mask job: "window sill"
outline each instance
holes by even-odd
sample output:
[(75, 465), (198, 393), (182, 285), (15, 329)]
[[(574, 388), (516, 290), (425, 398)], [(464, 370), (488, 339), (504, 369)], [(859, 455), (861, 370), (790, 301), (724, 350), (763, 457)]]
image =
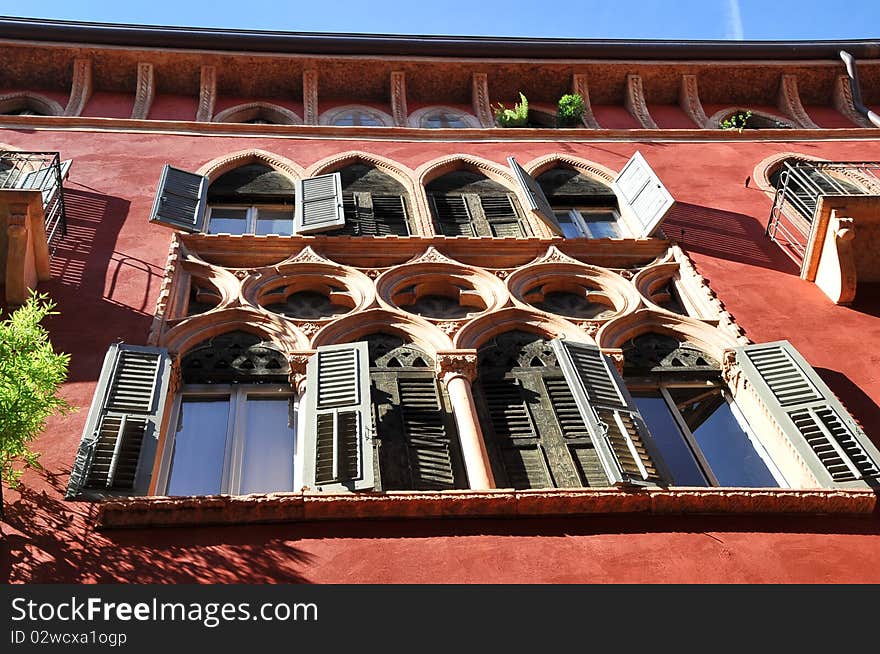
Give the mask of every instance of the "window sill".
[(100, 503), (96, 527), (100, 529), (216, 525), (363, 519), (486, 518), (551, 517), (622, 514), (669, 515), (696, 514), (710, 515), (801, 514), (871, 515), (877, 510), (877, 494), (871, 489), (845, 490), (740, 489), (736, 488), (677, 488), (628, 490), (608, 489), (527, 490), (443, 491), (332, 494), (312, 492), (238, 496), (159, 497), (115, 498)]

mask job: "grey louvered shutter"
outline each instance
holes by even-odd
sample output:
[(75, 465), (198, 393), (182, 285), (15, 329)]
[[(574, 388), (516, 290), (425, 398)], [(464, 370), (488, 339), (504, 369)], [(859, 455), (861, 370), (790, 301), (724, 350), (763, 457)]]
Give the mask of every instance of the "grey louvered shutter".
[(69, 482), (67, 497), (83, 494), (107, 495), (111, 494), (130, 495), (148, 493), (170, 375), (170, 356), (165, 349), (160, 348), (113, 344), (108, 350), (95, 392)]
[(440, 231), (444, 236), (474, 236), (475, 234), (472, 216), (463, 195), (441, 195), (431, 194), (429, 196)]
[(737, 360), (747, 381), (751, 382), (767, 409), (794, 445), (816, 478), (826, 487), (877, 485), (880, 480), (880, 453), (832, 392), (795, 348), (787, 340), (735, 348)]
[(348, 344), (320, 347), (310, 359), (307, 369), (307, 393), (304, 471), (304, 486), (322, 490), (371, 490), (374, 486), (373, 453), (369, 376), (368, 347), (366, 341)]
[(376, 235), (381, 236), (388, 235), (409, 236), (409, 231), (407, 217), (406, 204), (403, 196), (397, 195), (380, 195), (372, 194), (372, 211), (376, 226)]
[(612, 184), (612, 188), (616, 193), (622, 210), (637, 221), (640, 230), (639, 237), (648, 237), (658, 229), (674, 203), (674, 199), (638, 150), (627, 163)]
[(340, 228), (345, 225), (345, 219), (341, 181), (341, 176), (339, 172), (300, 180), (296, 184), (296, 196), (297, 200), (294, 221), (294, 233), (299, 234), (307, 234), (328, 231)]
[(503, 195), (484, 195), (478, 196), (482, 210), (493, 236), (500, 237), (511, 237), (516, 238), (526, 236), (525, 230), (515, 207), (515, 200), (512, 195), (505, 194)]
[(554, 338), (551, 344), (582, 417), (588, 428), (608, 479), (615, 484), (658, 484), (663, 477), (657, 458), (653, 456), (648, 429), (613, 364), (596, 346)]
[(161, 175), (150, 216), (150, 222), (193, 233), (205, 231), (207, 200), (207, 193), (209, 182), (207, 177), (172, 167), (166, 163)]
[(515, 177), (522, 188), (525, 196), (529, 201), (529, 209), (539, 218), (557, 235), (563, 235), (563, 231), (547, 198), (537, 181), (522, 168), (512, 155), (507, 161), (512, 170)]

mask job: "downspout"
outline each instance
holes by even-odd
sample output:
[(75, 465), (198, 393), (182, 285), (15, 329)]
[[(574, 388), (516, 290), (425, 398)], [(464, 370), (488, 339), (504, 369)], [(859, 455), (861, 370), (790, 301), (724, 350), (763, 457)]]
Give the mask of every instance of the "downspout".
[(853, 104), (856, 110), (867, 117), (867, 118), (875, 127), (880, 127), (880, 115), (874, 112), (864, 105), (862, 99), (858, 74), (854, 57), (846, 51), (840, 50), (839, 54), (845, 65), (850, 81), (851, 92)]

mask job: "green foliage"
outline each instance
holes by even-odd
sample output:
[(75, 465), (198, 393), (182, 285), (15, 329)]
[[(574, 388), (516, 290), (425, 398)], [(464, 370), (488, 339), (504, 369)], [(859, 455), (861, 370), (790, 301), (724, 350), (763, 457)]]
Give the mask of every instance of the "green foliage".
[(567, 94), (562, 96), (558, 102), (557, 121), (558, 126), (563, 127), (571, 127), (580, 124), (585, 109), (583, 98), (578, 94)]
[(741, 133), (745, 127), (752, 114), (750, 110), (745, 111), (738, 111), (733, 114), (719, 123), (720, 128), (724, 130), (736, 130)]
[(523, 127), (527, 125), (529, 108), (528, 101), (522, 92), (519, 92), (521, 102), (515, 104), (513, 109), (506, 108), (500, 102), (495, 109), (495, 117), (500, 127)]
[(54, 313), (55, 304), (45, 295), (32, 294), (27, 302), (0, 322), (0, 477), (13, 487), (17, 486), (22, 471), (13, 469), (13, 463), (19, 459), (29, 466), (39, 467), (39, 454), (30, 450), (28, 445), (45, 429), (48, 416), (67, 413), (72, 407), (56, 393), (66, 378), (70, 355), (55, 353), (46, 330), (40, 323), (46, 316)]

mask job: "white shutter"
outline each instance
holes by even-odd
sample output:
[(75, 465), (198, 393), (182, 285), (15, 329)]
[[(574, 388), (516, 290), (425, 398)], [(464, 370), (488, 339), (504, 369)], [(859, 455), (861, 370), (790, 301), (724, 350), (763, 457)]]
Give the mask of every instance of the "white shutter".
[(341, 176), (339, 172), (304, 179), (297, 182), (296, 189), (296, 206), (294, 222), (294, 230), (296, 234), (308, 234), (333, 230), (343, 227), (345, 223), (341, 182)]
[(674, 203), (674, 199), (638, 150), (627, 163), (612, 184), (612, 188), (617, 195), (621, 211), (637, 223), (640, 237), (649, 237), (658, 229)]
[(507, 161), (515, 177), (522, 188), (523, 192), (529, 203), (529, 209), (539, 218), (557, 235), (563, 235), (563, 231), (547, 198), (537, 181), (522, 168), (512, 155)]

